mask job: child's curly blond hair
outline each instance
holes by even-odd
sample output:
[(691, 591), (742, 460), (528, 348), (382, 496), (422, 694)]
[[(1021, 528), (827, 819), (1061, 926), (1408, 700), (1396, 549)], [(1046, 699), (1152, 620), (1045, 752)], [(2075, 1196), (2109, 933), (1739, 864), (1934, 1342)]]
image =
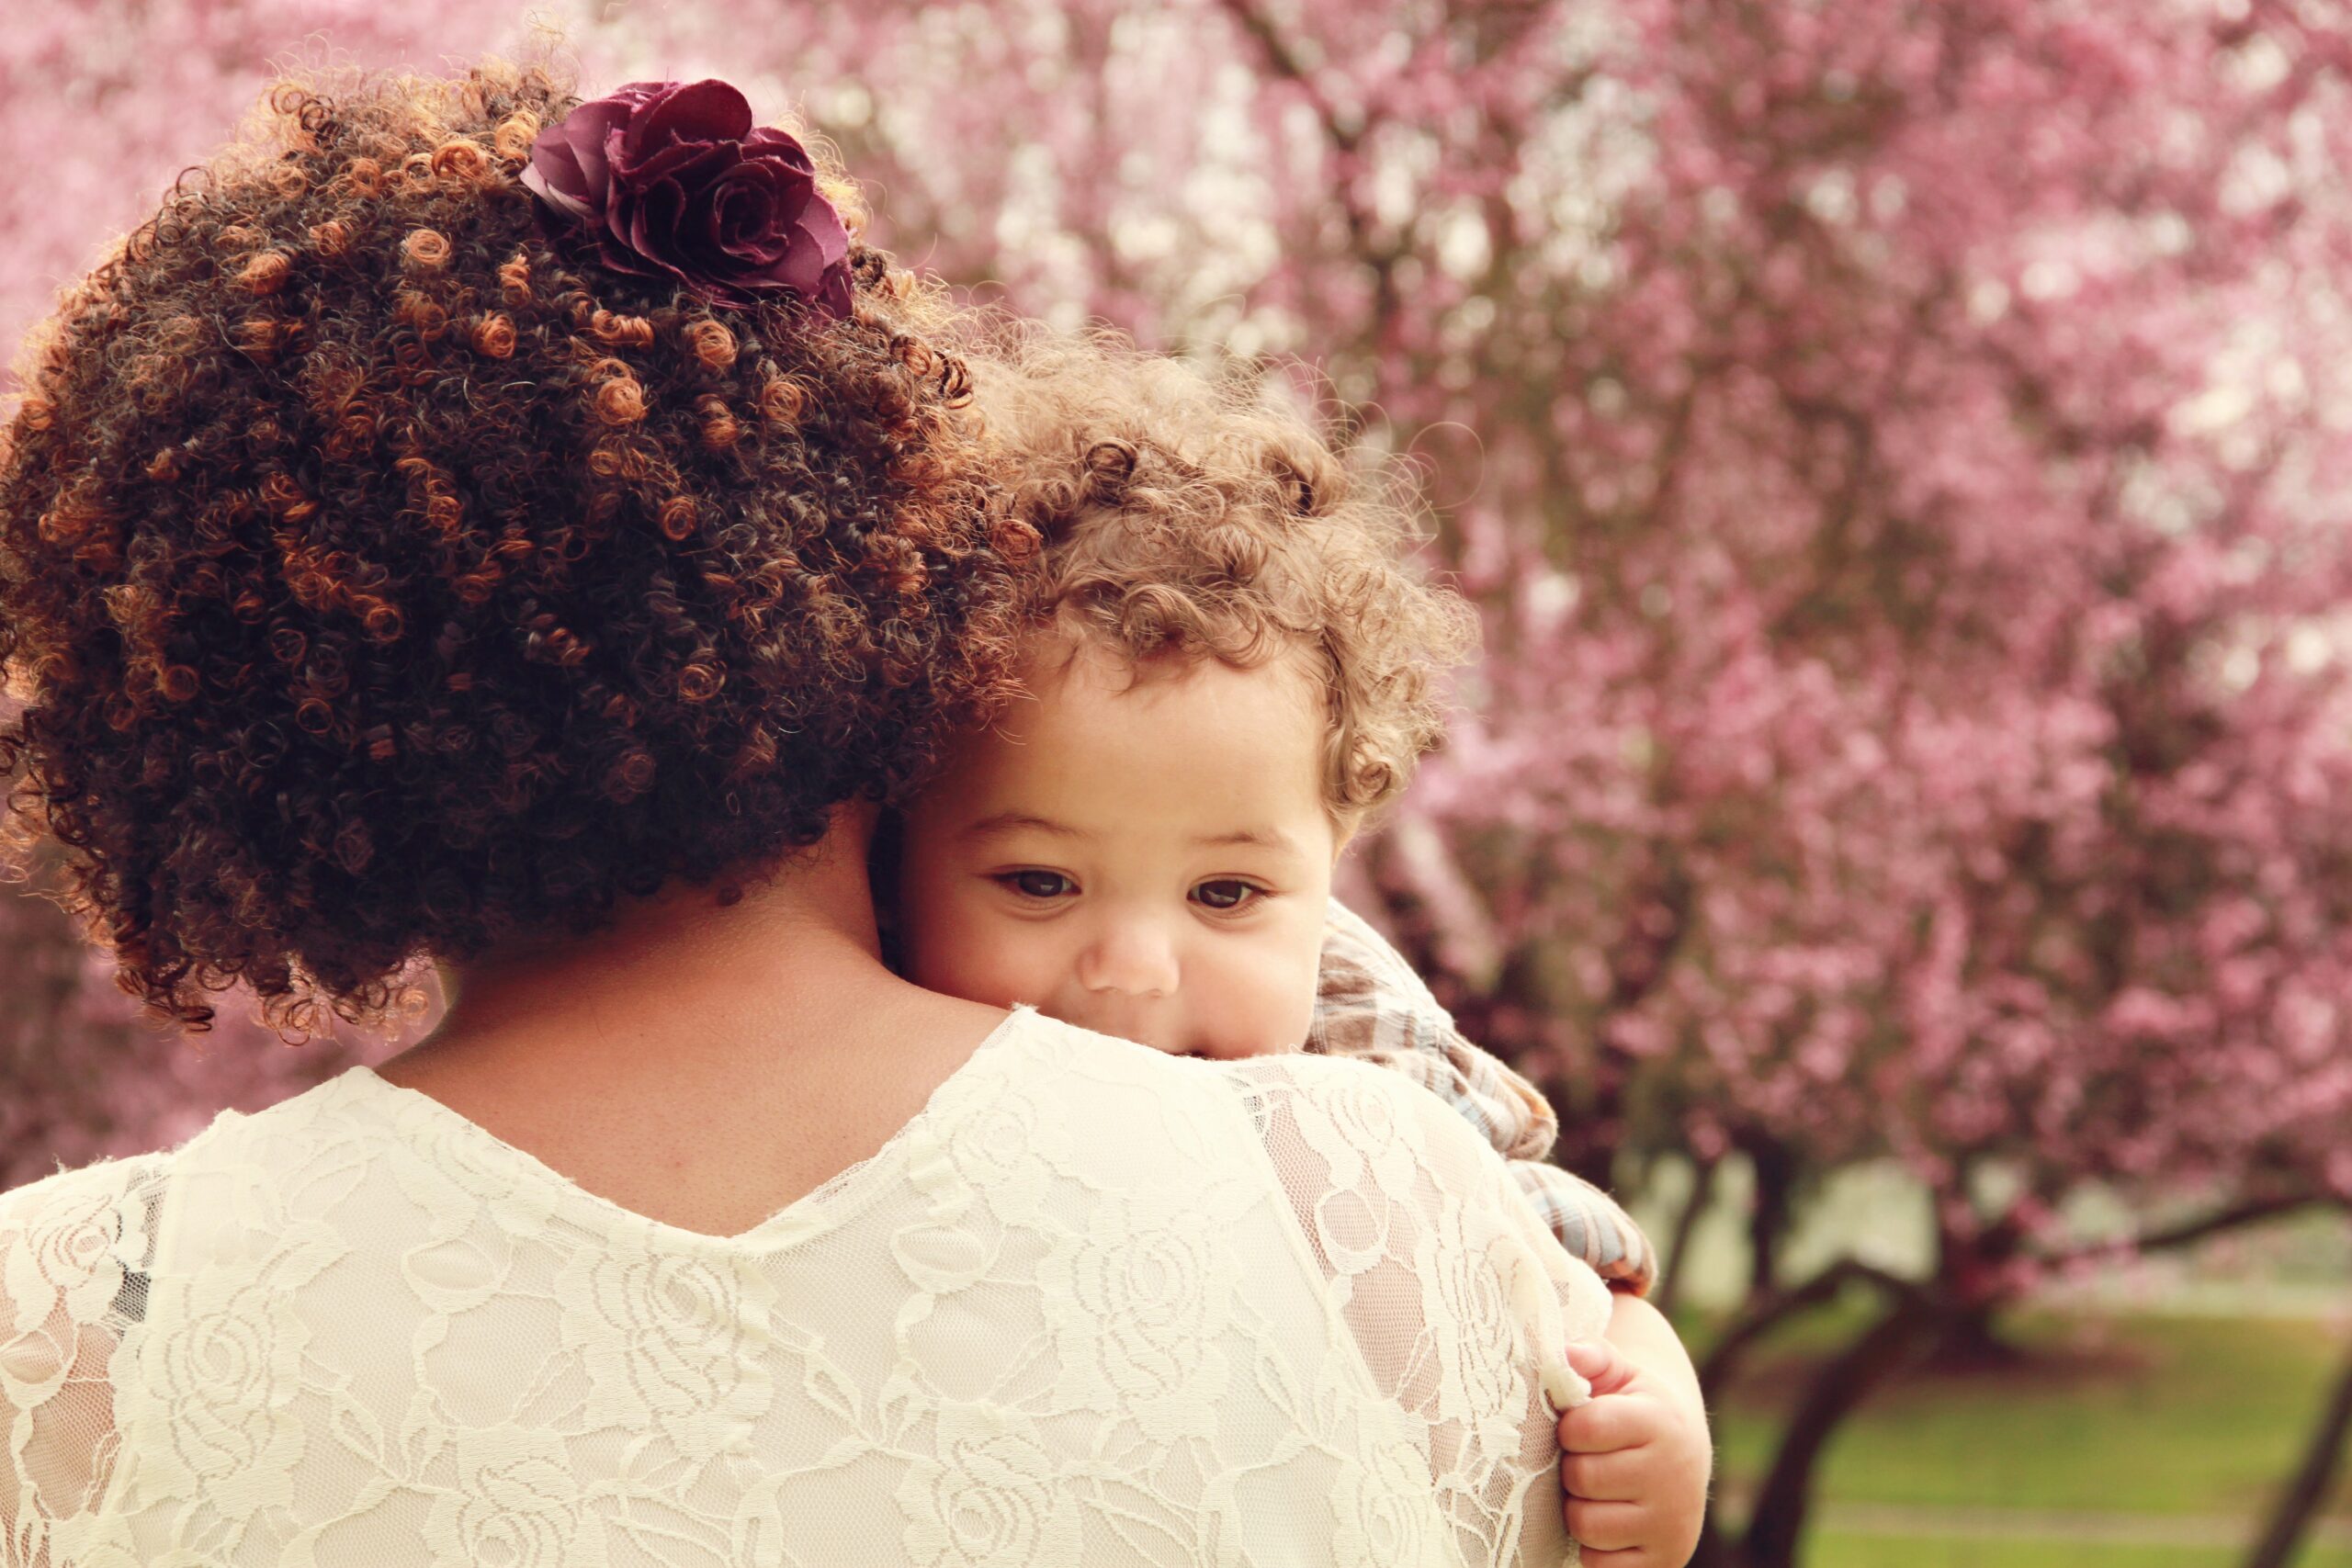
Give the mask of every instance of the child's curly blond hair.
[(1350, 827), (1398, 795), (1443, 732), (1436, 678), (1476, 646), (1476, 616), (1459, 595), (1424, 581), (1408, 558), (1424, 536), (1415, 490), (1393, 466), (1340, 456), (1291, 401), (1266, 397), (1262, 378), (1243, 363), (1201, 364), (1144, 351), (1113, 332), (1072, 335), (1001, 322), (993, 343), (971, 357), (977, 400), (994, 435), (1011, 448), (1017, 476), (1011, 510), (1046, 540), (1046, 569), (1035, 587), (1035, 615), (1125, 655), (1138, 676), (1205, 656), (1244, 670), (1303, 653), (1327, 694), (1326, 799), (1333, 817)]

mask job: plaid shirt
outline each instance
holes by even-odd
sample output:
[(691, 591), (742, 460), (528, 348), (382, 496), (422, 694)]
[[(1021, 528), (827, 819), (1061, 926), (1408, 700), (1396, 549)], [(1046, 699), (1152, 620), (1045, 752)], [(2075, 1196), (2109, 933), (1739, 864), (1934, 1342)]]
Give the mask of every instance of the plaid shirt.
[(1533, 1085), (1464, 1037), (1409, 965), (1376, 931), (1334, 899), (1327, 918), (1317, 1001), (1306, 1050), (1357, 1057), (1406, 1074), (1453, 1105), (1508, 1161), (1526, 1197), (1571, 1255), (1583, 1258), (1612, 1287), (1645, 1295), (1655, 1282), (1656, 1257), (1645, 1236), (1618, 1203), (1596, 1187), (1544, 1160), (1557, 1136), (1557, 1115)]

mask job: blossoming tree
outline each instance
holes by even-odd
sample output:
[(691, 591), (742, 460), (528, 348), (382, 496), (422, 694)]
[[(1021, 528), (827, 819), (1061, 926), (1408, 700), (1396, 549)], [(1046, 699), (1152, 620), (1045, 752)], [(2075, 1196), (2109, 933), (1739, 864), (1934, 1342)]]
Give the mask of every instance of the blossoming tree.
[[(1719, 0), (1372, 6), (1225, 3), (803, 9), (772, 52), (930, 264), (1029, 306), (1103, 316), (1156, 341), (1306, 355), (1327, 370), (1365, 439), (1416, 453), (1444, 520), (1443, 558), (1488, 610), (1489, 646), (1457, 745), (1370, 861), (1379, 890), (1464, 1020), (1555, 1087), (1590, 1169), (1628, 1150), (1745, 1151), (1758, 1174), (1755, 1293), (1706, 1366), (1719, 1387), (1758, 1335), (1845, 1289), (1871, 1296), (1874, 1314), (1796, 1402), (1751, 1517), (1708, 1549), (1758, 1565), (1790, 1562), (1826, 1438), (1880, 1381), (2080, 1259), (2176, 1244), (2352, 1189), (2352, 1155), (2333, 1145), (2352, 1086), (2343, 1002), (2352, 941), (2344, 645), (2346, 367), (2343, 30), (2319, 7), (2240, 3), (2098, 9), (2031, 0), (1926, 6)], [(1788, 1279), (1777, 1248), (1805, 1186), (1843, 1161), (1901, 1159), (1929, 1194), (1937, 1254), (1924, 1277), (1897, 1277), (1858, 1256)], [(2081, 1235), (2062, 1216), (2091, 1188), (2130, 1195), (2144, 1222), (2123, 1235)], [(668, 17), (634, 48), (692, 56), (718, 40)]]
[[(885, 243), (1026, 310), (1111, 320), (1158, 344), (1303, 356), (1325, 372), (1345, 434), (1414, 457), (1442, 524), (1439, 557), (1487, 611), (1489, 655), (1466, 686), (1458, 740), (1363, 863), (1363, 880), (1470, 1029), (1547, 1080), (1564, 1105), (1573, 1162), (1599, 1175), (1660, 1149), (1753, 1164), (1755, 1288), (1705, 1368), (1721, 1387), (1762, 1334), (1846, 1290), (1871, 1303), (1864, 1325), (1799, 1396), (1749, 1517), (1716, 1522), (1707, 1553), (1762, 1568), (1792, 1562), (1823, 1443), (1873, 1387), (2058, 1271), (2352, 1193), (2352, 1153), (2333, 1145), (2352, 1096), (2352, 761), (2345, 690), (2347, 412), (2346, 17), (2338, 0), (2183, 0), (2098, 8), (2049, 0), (1083, 0), (582, 11), (574, 36), (601, 79), (721, 72), (771, 104), (797, 100), (876, 190)], [(1901, 1275), (1855, 1255), (1792, 1278), (1779, 1247), (1807, 1190), (1848, 1161), (1901, 1160), (1929, 1196), (1935, 1261)], [(454, 50), (480, 37), (471, 12), (419, 5), (397, 24)], [(2133, 1229), (2086, 1235), (2066, 1215), (2093, 1189), (2133, 1201)], [(20, 87), (0, 136), (42, 137), (58, 101)], [(175, 145), (153, 96), (137, 107), (149, 148)], [(260, 10), (228, 8), (246, 41), (267, 34)], [(141, 26), (197, 26), (158, 0)]]

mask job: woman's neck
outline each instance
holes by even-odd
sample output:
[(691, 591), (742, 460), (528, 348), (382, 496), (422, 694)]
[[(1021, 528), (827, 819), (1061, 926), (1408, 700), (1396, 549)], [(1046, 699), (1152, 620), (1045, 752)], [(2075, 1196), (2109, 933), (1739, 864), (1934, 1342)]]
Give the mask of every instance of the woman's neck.
[(907, 985), (881, 964), (866, 866), (872, 814), (843, 811), (826, 840), (769, 874), (742, 879), (743, 897), (721, 907), (716, 888), (674, 888), (627, 907), (610, 927), (591, 936), (502, 950), (449, 976), (450, 1007), (433, 1034), (377, 1069), (390, 1082), (427, 1094), (594, 1191), (642, 1213), (707, 1234), (734, 1235), (871, 1152), (921, 1107), (1004, 1015)]
[[(823, 997), (845, 984), (885, 980), (865, 864), (871, 814), (842, 809), (824, 840), (769, 870), (739, 874), (701, 887), (673, 885), (650, 898), (624, 902), (608, 926), (586, 937), (548, 937), (511, 944), (462, 965), (444, 965), (441, 977), (447, 1008), (440, 1025), (418, 1049), (447, 1054), (464, 1042), (504, 1040), (520, 1025), (562, 1038), (573, 1061), (600, 1040), (634, 1039), (637, 1051), (675, 1033), (684, 1042), (708, 1043), (740, 1005), (756, 1000), (763, 1011), (795, 996)], [(722, 906), (720, 890), (731, 879), (742, 896)]]
[(733, 877), (742, 895), (729, 905), (718, 902), (728, 877), (700, 888), (675, 884), (651, 897), (625, 902), (606, 927), (584, 938), (551, 937), (511, 944), (462, 965), (444, 965), (440, 973), (448, 1010), (426, 1044), (446, 1051), (458, 1042), (501, 1034), (526, 1020), (541, 1030), (574, 1021), (643, 1038), (670, 1032), (694, 1015), (689, 1034), (704, 1039), (738, 998), (760, 998), (766, 1006), (804, 990), (820, 996), (846, 981), (884, 978), (865, 860), (866, 835), (843, 822), (817, 845), (770, 871)]

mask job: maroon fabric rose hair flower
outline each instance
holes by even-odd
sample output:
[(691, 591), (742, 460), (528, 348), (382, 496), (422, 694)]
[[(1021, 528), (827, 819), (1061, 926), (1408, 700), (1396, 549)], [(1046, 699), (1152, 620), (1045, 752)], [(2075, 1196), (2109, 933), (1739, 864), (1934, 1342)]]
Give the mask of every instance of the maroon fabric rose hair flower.
[(608, 96), (582, 104), (537, 137), (522, 180), (551, 210), (571, 218), (593, 239), (601, 264), (617, 272), (646, 277), (670, 276), (723, 305), (748, 309), (763, 297), (787, 291), (837, 319), (849, 315), (852, 299), (847, 232), (834, 207), (817, 188), (813, 161), (798, 140), (781, 130), (753, 127), (751, 107), (738, 89), (722, 81), (631, 83)]

